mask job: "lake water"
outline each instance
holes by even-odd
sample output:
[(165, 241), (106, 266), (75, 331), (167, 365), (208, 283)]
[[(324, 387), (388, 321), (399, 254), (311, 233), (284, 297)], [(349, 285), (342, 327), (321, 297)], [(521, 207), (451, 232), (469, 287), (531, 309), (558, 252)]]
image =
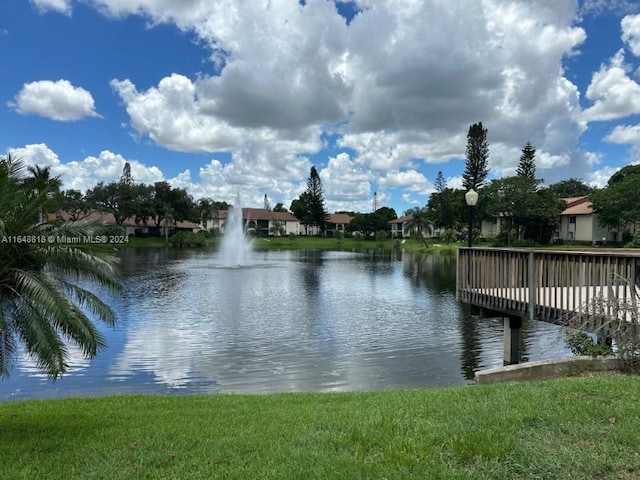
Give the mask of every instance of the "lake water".
[[(126, 249), (122, 253), (123, 296), (109, 300), (119, 317), (117, 328), (103, 328), (109, 347), (90, 362), (74, 352), (69, 373), (53, 384), (38, 372), (33, 362), (21, 354), (9, 380), (0, 382), (0, 399), (39, 398), (139, 393), (176, 394), (238, 392), (249, 393), (304, 391), (345, 391), (462, 385), (472, 383), (474, 371), (502, 365), (503, 320), (471, 317), (468, 308), (455, 300), (455, 256), (418, 256), (401, 252), (271, 251), (254, 253), (254, 266), (241, 268), (226, 268), (215, 253), (157, 249)], [(524, 340), (523, 359), (534, 360), (569, 355), (560, 327), (540, 322), (525, 321), (522, 329)]]

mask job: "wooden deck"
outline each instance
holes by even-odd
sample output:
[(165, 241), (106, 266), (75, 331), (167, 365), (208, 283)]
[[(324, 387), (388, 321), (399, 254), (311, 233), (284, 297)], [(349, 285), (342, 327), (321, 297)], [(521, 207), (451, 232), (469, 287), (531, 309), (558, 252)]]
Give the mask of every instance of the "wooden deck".
[(628, 250), (588, 251), (563, 251), (555, 250), (460, 248), (458, 252), (457, 292), (458, 300), (509, 316), (526, 317), (558, 324), (592, 324), (597, 330), (597, 323), (604, 318), (617, 318), (629, 322), (638, 322), (640, 297), (640, 252)]

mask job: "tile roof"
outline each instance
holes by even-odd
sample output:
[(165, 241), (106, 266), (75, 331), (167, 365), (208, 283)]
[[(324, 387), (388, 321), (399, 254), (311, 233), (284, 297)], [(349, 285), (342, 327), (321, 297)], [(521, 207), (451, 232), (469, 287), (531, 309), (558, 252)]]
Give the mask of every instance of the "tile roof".
[(401, 224), (408, 221), (413, 220), (413, 216), (411, 215), (406, 215), (408, 216), (397, 217), (399, 218), (389, 221), (390, 224)]
[[(106, 224), (106, 225), (115, 226), (116, 224), (115, 216), (111, 213), (96, 211), (92, 211), (86, 216), (82, 218), (82, 220), (93, 221), (100, 221)], [(155, 220), (149, 219), (145, 224), (141, 222), (137, 223), (136, 224), (135, 217), (128, 217), (122, 224), (123, 227), (155, 227)], [(47, 221), (51, 221), (61, 219), (66, 222), (70, 221), (70, 215), (66, 212), (58, 212), (54, 214), (51, 213), (47, 214)], [(198, 224), (187, 221), (177, 221), (179, 222), (169, 224), (171, 227), (195, 229), (201, 228)], [(166, 225), (165, 221), (161, 221), (161, 226)]]
[(563, 198), (563, 199), (567, 204), (567, 208), (560, 215), (586, 215), (593, 214), (594, 212), (592, 205), (587, 196), (583, 196), (579, 197)]
[(354, 217), (344, 213), (336, 213), (332, 214), (327, 215), (327, 221), (328, 223), (337, 224), (348, 224), (352, 221)]

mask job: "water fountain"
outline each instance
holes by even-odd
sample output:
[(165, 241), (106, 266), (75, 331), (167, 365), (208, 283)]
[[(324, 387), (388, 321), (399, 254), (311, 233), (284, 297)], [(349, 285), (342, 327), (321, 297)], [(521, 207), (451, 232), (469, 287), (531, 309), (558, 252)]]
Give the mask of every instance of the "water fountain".
[(228, 211), (225, 229), (220, 250), (220, 256), (225, 267), (238, 267), (250, 265), (252, 262), (252, 249), (251, 242), (246, 238), (242, 215), (242, 208), (239, 207), (240, 203), (239, 197), (236, 197), (236, 203), (237, 207), (231, 207)]

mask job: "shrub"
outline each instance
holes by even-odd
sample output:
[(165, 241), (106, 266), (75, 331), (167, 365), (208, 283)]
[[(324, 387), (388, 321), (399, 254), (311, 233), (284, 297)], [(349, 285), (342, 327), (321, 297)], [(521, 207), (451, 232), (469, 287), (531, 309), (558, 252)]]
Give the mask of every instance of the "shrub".
[(175, 247), (182, 248), (197, 247), (201, 247), (205, 245), (205, 239), (203, 235), (198, 235), (197, 233), (187, 232), (179, 232), (169, 237), (169, 242)]
[(640, 248), (640, 235), (635, 237), (631, 240), (631, 241), (625, 244), (625, 248)]
[(584, 332), (573, 333), (567, 334), (566, 341), (567, 345), (571, 350), (574, 355), (583, 355), (597, 357), (595, 356), (607, 355), (611, 355), (613, 352), (612, 346), (604, 344), (599, 344), (593, 341), (593, 339)]
[(387, 237), (387, 231), (383, 230), (380, 230), (375, 233), (375, 237), (376, 241), (385, 241)]

